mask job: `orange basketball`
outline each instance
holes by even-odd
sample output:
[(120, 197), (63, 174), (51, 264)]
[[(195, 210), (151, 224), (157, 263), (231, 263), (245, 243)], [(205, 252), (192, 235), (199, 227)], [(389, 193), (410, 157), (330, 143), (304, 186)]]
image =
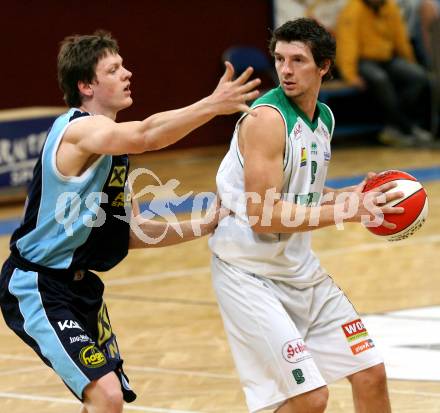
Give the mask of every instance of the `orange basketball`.
[(385, 214), (384, 219), (397, 225), (396, 229), (390, 229), (386, 228), (382, 225), (375, 227), (368, 227), (366, 228), (374, 234), (384, 237), (390, 241), (396, 241), (408, 238), (422, 226), (427, 218), (428, 210), (428, 201), (426, 191), (418, 180), (411, 175), (405, 172), (397, 170), (388, 170), (379, 174), (367, 182), (363, 192), (367, 192), (388, 182), (395, 181), (398, 185), (387, 192), (403, 192), (404, 196), (387, 204), (389, 206), (396, 206), (403, 207), (406, 211), (402, 214)]

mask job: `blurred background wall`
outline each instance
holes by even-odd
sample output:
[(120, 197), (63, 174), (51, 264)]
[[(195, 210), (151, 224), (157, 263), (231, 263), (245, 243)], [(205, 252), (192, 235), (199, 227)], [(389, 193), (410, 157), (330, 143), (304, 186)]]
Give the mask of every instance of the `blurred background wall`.
[[(0, 109), (17, 108), (31, 106), (58, 106), (64, 104), (56, 80), (56, 59), (59, 43), (65, 36), (75, 34), (88, 34), (100, 28), (110, 31), (119, 41), (120, 49), (126, 67), (133, 72), (132, 85), (133, 106), (120, 114), (119, 120), (138, 120), (156, 112), (180, 107), (191, 103), (209, 94), (215, 87), (222, 73), (221, 56), (225, 49), (234, 44), (251, 44), (266, 50), (272, 23), (272, 0), (163, 0), (127, 1), (105, 0), (89, 1), (41, 0), (37, 1), (21, 0), (3, 2), (0, 11), (0, 35), (1, 76)], [(215, 119), (205, 126), (192, 133), (189, 137), (173, 147), (181, 147), (228, 143), (236, 117), (230, 116)]]

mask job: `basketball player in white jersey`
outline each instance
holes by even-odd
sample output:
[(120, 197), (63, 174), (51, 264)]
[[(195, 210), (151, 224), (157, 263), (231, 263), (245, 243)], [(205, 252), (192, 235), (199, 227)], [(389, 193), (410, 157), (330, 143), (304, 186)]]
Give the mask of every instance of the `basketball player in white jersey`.
[[(324, 185), (331, 155), (330, 142), (335, 125), (331, 110), (317, 100), (322, 80), (329, 74), (335, 55), (335, 41), (324, 28), (311, 19), (298, 19), (286, 23), (274, 31), (270, 46), (281, 85), (255, 101), (253, 105), (256, 117), (244, 115), (237, 124), (229, 151), (222, 162), (217, 175), (217, 184), (222, 203), (233, 212), (222, 221), (209, 241), (213, 254), (212, 266), (213, 282), (231, 349), (244, 391), (250, 413), (273, 409), (278, 413), (312, 413), (325, 411), (328, 398), (327, 384), (345, 377), (351, 382), (356, 413), (387, 413), (391, 411), (383, 362), (353, 306), (321, 266), (311, 249), (311, 230), (337, 224), (342, 215), (347, 213), (348, 204)], [(366, 180), (357, 185), (346, 189), (359, 201), (359, 207), (351, 213), (350, 222), (358, 222), (377, 218), (384, 213), (402, 213), (404, 209), (387, 207), (384, 203), (403, 195), (399, 192), (384, 194), (395, 185), (384, 185), (375, 193), (362, 193)], [(366, 208), (364, 200), (370, 195), (375, 208)], [(384, 221), (386, 227), (393, 228), (394, 224)]]

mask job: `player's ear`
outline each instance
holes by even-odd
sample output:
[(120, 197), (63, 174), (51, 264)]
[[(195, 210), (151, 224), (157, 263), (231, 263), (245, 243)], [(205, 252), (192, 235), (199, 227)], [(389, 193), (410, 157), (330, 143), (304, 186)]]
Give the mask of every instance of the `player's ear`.
[(86, 83), (86, 82), (80, 80), (77, 84), (78, 89), (81, 95), (91, 98), (93, 95), (93, 90), (90, 83)]
[(330, 68), (331, 64), (331, 63), (330, 59), (325, 59), (321, 66), (320, 65), (319, 72), (322, 79), (328, 72)]

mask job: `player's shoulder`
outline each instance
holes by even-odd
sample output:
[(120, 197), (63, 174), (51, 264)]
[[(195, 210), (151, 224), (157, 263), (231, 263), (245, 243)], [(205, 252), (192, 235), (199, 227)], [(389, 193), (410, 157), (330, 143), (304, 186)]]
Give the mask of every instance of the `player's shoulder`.
[(333, 133), (335, 122), (334, 116), (332, 111), (328, 105), (324, 103), (318, 101), (317, 104), (319, 111), (319, 116), (322, 121), (327, 127), (327, 128), (332, 135)]
[(68, 140), (72, 139), (73, 141), (77, 141), (83, 138), (88, 138), (94, 134), (106, 130), (116, 122), (104, 115), (96, 115), (86, 112), (82, 112), (78, 110), (71, 113), (66, 124), (66, 129), (63, 137)]
[(254, 116), (248, 115), (243, 119), (242, 124), (245, 125), (245, 128), (253, 128), (265, 130), (267, 128), (273, 129), (279, 125), (284, 127), (283, 116), (278, 108), (270, 105), (261, 104), (253, 108)]
[(256, 112), (256, 116), (246, 116), (240, 129), (240, 139), (253, 147), (254, 149), (263, 150), (268, 153), (273, 151), (277, 151), (279, 146), (283, 148), (286, 128), (282, 115), (275, 109), (268, 106), (259, 106), (254, 109)]
[(331, 109), (327, 104), (320, 101), (317, 101), (317, 105), (319, 112), (320, 117), (323, 118), (330, 117), (328, 118), (333, 118), (333, 113)]
[(256, 100), (252, 105), (252, 107), (257, 113), (262, 112), (269, 118), (281, 120), (288, 124), (287, 120), (291, 117), (297, 117), (298, 113), (297, 113), (294, 105), (292, 105), (289, 99), (285, 94), (282, 88), (279, 86), (271, 90)]
[(326, 104), (322, 102), (318, 101), (317, 104), (318, 109), (320, 118), (324, 120), (331, 120), (333, 123), (334, 119), (334, 116), (332, 111), (330, 107)]

